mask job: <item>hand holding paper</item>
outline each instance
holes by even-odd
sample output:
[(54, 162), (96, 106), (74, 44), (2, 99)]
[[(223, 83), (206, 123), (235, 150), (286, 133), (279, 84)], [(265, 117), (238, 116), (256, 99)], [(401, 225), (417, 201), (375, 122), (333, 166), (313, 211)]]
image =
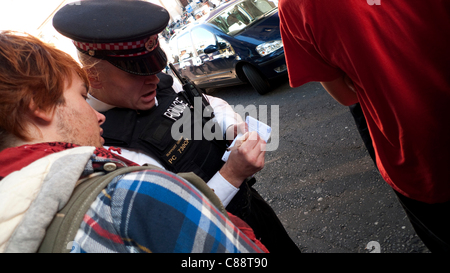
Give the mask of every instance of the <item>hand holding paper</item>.
[[(269, 140), (271, 132), (271, 127), (263, 123), (252, 117), (248, 116), (247, 115), (246, 121), (248, 128), (249, 132), (253, 132), (256, 131), (261, 138), (266, 142)], [(222, 160), (226, 162), (232, 150), (239, 148), (242, 143), (237, 144), (236, 146), (236, 141), (242, 137), (243, 135), (241, 132), (240, 135), (239, 133), (231, 144), (229, 150), (227, 150), (224, 154), (222, 158)]]
[(246, 132), (242, 137), (237, 139), (234, 146), (239, 146), (239, 148), (229, 152), (229, 158), (221, 169), (220, 172), (224, 179), (237, 188), (240, 186), (245, 179), (252, 176), (263, 168), (265, 163), (265, 146), (266, 142), (260, 137), (256, 131), (251, 132)]

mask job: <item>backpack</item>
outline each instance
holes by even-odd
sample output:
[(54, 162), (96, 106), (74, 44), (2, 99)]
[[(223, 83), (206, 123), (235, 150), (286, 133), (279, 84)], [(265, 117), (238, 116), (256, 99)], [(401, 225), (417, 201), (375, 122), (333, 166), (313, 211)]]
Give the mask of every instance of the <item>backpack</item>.
[[(46, 234), (38, 250), (39, 253), (69, 253), (71, 250), (71, 244), (74, 240), (85, 214), (100, 193), (112, 180), (116, 176), (136, 171), (162, 169), (152, 165), (136, 166), (120, 168), (107, 174), (95, 176), (79, 182), (66, 205), (57, 213), (47, 229)], [(189, 182), (206, 196), (213, 205), (214, 205), (229, 219), (228, 214), (220, 200), (217, 196), (207, 185), (202, 179), (193, 173), (178, 173), (177, 175), (183, 178)]]

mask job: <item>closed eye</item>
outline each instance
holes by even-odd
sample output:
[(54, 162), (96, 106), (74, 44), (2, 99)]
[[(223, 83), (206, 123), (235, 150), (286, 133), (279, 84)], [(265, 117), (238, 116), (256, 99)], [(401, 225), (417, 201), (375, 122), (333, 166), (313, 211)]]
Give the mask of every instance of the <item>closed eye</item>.
[(82, 95), (85, 101), (86, 100), (88, 99), (88, 91), (89, 91), (87, 86), (83, 83), (82, 86), (83, 90), (82, 88)]

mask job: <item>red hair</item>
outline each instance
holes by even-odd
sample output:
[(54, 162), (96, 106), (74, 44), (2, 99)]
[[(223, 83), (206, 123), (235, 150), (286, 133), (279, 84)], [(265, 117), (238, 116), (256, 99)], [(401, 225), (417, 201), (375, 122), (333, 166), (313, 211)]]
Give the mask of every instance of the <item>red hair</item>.
[[(28, 34), (9, 31), (2, 31), (0, 34), (0, 150), (5, 147), (6, 136), (14, 136), (25, 141), (31, 139), (26, 130), (27, 114), (30, 110), (40, 109), (46, 111), (53, 111), (56, 106), (65, 103), (63, 95), (66, 85), (71, 86), (73, 73), (77, 74), (84, 81), (87, 86), (89, 86), (88, 78), (86, 73), (76, 61), (68, 54)], [(31, 101), (36, 109), (29, 109)]]

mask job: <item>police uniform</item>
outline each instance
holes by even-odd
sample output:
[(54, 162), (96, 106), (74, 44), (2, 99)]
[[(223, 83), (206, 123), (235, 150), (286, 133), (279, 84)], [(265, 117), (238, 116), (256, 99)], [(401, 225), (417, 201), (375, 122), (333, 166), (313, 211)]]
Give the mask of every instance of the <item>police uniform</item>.
[[(165, 154), (166, 165), (153, 153), (145, 152), (137, 146), (125, 144), (132, 142), (131, 139), (130, 129), (121, 129), (124, 128), (129, 128), (129, 124), (134, 124), (137, 122), (125, 122), (125, 124), (120, 124), (124, 120), (129, 120), (123, 117), (117, 122), (111, 122), (117, 118), (111, 117), (107, 118), (105, 124), (101, 127), (112, 127), (117, 128), (112, 133), (116, 137), (109, 135), (109, 129), (106, 137), (104, 133), (103, 136), (108, 144), (117, 147), (121, 146), (120, 155), (128, 159), (141, 165), (146, 164), (150, 164), (176, 171), (176, 169), (171, 167), (172, 163), (178, 163), (171, 160), (178, 160), (178, 154), (174, 159), (174, 153), (185, 152), (188, 144), (187, 142), (179, 143), (180, 147), (175, 149), (176, 142), (168, 148)], [(219, 98), (207, 96), (214, 110), (214, 118), (223, 130), (223, 134), (228, 126), (242, 122), (242, 118), (234, 112), (232, 108), (223, 100)], [(239, 189), (235, 187), (222, 177), (218, 170), (212, 178), (208, 179), (211, 174), (207, 177), (202, 175), (203, 179), (207, 182), (209, 187), (213, 189), (216, 194), (222, 202), (224, 206), (228, 205)], [(179, 105), (183, 98), (176, 98), (167, 106), (160, 102), (162, 90), (169, 90), (170, 83), (173, 78), (161, 73), (157, 76), (162, 79), (158, 86), (158, 95), (156, 107), (160, 112), (154, 111), (153, 115), (164, 118), (159, 120), (164, 122), (167, 117), (167, 113), (173, 111), (173, 105)], [(88, 94), (88, 102), (93, 108), (102, 113), (126, 112), (124, 110), (117, 110), (109, 111), (116, 107), (105, 103)], [(173, 89), (177, 91), (182, 90), (181, 85), (174, 81)], [(131, 111), (130, 115), (140, 117), (142, 112)], [(172, 112), (173, 116), (169, 121), (177, 118), (179, 112)], [(145, 140), (138, 140), (137, 142), (145, 143)], [(221, 165), (224, 163), (220, 161), (215, 163)], [(166, 139), (171, 139), (169, 134)], [(186, 159), (191, 157), (187, 154)], [(106, 144), (105, 148), (110, 148)], [(192, 151), (197, 150), (193, 147)], [(214, 161), (219, 159), (215, 157)]]
[[(221, 159), (226, 147), (225, 140), (216, 139), (209, 140), (183, 136), (178, 139), (171, 138), (171, 129), (173, 124), (183, 117), (183, 110), (191, 111), (190, 127), (194, 128), (199, 121), (201, 127), (210, 120), (195, 119), (194, 106), (184, 94), (174, 92), (172, 85), (173, 81), (172, 77), (159, 72), (167, 66), (167, 59), (158, 42), (158, 34), (168, 25), (169, 13), (161, 7), (144, 1), (107, 1), (93, 0), (67, 4), (56, 13), (53, 19), (53, 24), (56, 30), (73, 40), (76, 47), (79, 51), (92, 57), (108, 61), (119, 69), (135, 75), (151, 75), (159, 73), (160, 82), (157, 89), (158, 106), (146, 111), (139, 111), (114, 107), (103, 113), (106, 117), (106, 122), (102, 125), (105, 145), (141, 151), (153, 157), (157, 157), (159, 162), (168, 170), (175, 172), (193, 172), (208, 182), (220, 169), (224, 163)], [(228, 211), (240, 217), (250, 225), (263, 244), (272, 252), (299, 252), (297, 247), (290, 238), (274, 212), (259, 194), (251, 187), (255, 180), (245, 181), (227, 207)], [(214, 130), (223, 130), (217, 123)]]

